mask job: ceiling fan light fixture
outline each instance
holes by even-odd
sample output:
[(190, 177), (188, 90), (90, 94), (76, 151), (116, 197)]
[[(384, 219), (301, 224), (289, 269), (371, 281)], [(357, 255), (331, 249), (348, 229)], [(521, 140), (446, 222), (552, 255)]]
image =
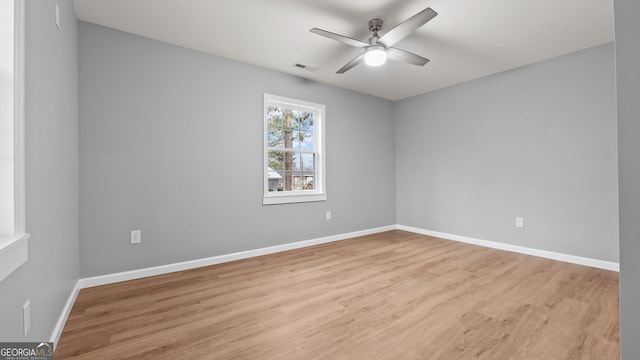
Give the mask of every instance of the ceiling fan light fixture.
[(379, 45), (372, 45), (366, 49), (364, 56), (364, 61), (366, 65), (374, 67), (382, 65), (386, 62), (387, 58), (386, 50), (383, 46)]

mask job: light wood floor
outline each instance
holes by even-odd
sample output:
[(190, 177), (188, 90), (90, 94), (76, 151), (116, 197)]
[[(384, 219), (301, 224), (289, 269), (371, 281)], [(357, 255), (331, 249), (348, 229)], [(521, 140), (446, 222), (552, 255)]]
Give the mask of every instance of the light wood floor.
[(55, 352), (56, 359), (415, 359), (543, 359), (619, 359), (618, 273), (469, 245), (400, 231), (392, 231), (374, 235), (192, 270), (81, 290)]

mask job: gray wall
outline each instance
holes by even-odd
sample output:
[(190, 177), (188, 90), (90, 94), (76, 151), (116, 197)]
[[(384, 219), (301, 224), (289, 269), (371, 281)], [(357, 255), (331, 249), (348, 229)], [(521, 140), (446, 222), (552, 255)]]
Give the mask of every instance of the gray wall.
[[(65, 0), (26, 1), (26, 212), (27, 230), (31, 235), (29, 242), (29, 260), (0, 284), (0, 340), (5, 341), (47, 341), (78, 277), (78, 212), (79, 192), (78, 162), (77, 65), (77, 23), (71, 1)], [(31, 299), (31, 330), (27, 339), (22, 336), (22, 304)], [(54, 20), (56, 2), (60, 5), (62, 30), (57, 30)]]
[[(616, 117), (614, 57), (613, 43), (604, 45), (411, 98), (396, 103), (397, 217), (398, 224), (487, 240), (616, 262), (619, 258), (618, 240)], [(524, 216), (525, 227), (521, 229), (514, 227), (516, 216)]]
[[(80, 269), (82, 277), (111, 273), (265, 247), (331, 235), (395, 224), (394, 107), (392, 102), (189, 50), (91, 24), (79, 22), (79, 46), (81, 221)], [(328, 202), (262, 206), (262, 100), (263, 92), (326, 104), (327, 113), (326, 129)], [(142, 245), (129, 245), (129, 230), (142, 229)], [(334, 219), (326, 222), (324, 213), (330, 209)]]
[(640, 62), (640, 44), (637, 39), (640, 29), (637, 16), (640, 12), (640, 2), (633, 0), (615, 0), (617, 93), (618, 105), (619, 196), (620, 206), (620, 251), (621, 269), (620, 276), (621, 298), (621, 358), (625, 360), (640, 359), (640, 312), (637, 307), (640, 302), (640, 288), (638, 279), (640, 275), (640, 224), (639, 220), (640, 208), (640, 131), (640, 70), (637, 66)]

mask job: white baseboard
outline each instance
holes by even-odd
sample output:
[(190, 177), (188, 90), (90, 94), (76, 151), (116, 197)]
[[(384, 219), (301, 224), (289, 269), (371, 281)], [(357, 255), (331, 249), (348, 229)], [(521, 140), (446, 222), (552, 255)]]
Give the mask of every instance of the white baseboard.
[(239, 252), (206, 258), (164, 265), (99, 276), (79, 279), (79, 289), (131, 280), (152, 276), (159, 275), (202, 267), (269, 254), (337, 241), (388, 231), (396, 229), (396, 225), (390, 225), (382, 227), (347, 233), (280, 245)]
[(56, 347), (62, 333), (65, 324), (71, 311), (80, 290), (80, 281), (77, 281), (69, 296), (69, 297), (64, 307), (54, 328), (49, 340), (51, 342), (54, 344), (54, 348)]
[(561, 253), (549, 251), (490, 241), (473, 238), (434, 231), (401, 225), (396, 225), (397, 229), (411, 232), (470, 244), (529, 255), (555, 260), (587, 266), (597, 268), (619, 272), (620, 267), (618, 263), (602, 260), (583, 257)]

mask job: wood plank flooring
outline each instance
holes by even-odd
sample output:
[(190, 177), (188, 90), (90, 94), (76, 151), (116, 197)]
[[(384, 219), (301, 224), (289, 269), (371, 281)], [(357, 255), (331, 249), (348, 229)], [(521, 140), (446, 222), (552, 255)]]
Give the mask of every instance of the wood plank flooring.
[(81, 290), (55, 352), (55, 359), (409, 359), (545, 359), (619, 359), (619, 314), (618, 273), (449, 241), (402, 231), (384, 233), (192, 270)]

